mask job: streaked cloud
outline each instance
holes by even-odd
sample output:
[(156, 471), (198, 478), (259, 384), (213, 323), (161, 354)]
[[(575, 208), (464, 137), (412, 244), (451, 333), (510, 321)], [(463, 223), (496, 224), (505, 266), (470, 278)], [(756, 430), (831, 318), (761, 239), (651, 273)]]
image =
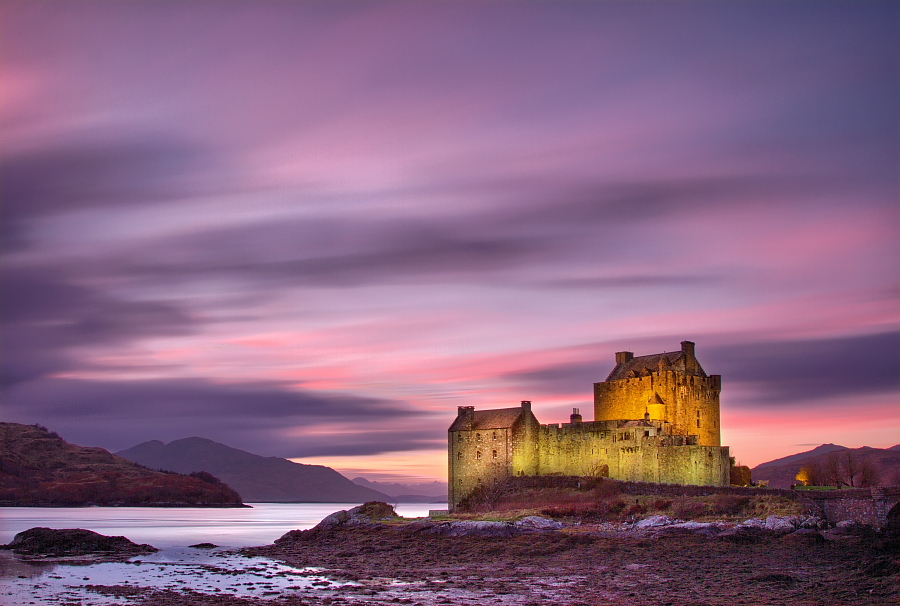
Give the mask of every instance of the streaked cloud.
[[(897, 393), (900, 149), (896, 108), (900, 105), (900, 8), (891, 3), (689, 4), (653, 3), (230, 3), (224, 7), (133, 2), (113, 5), (78, 2), (7, 2), (0, 8), (3, 148), (0, 152), (3, 205), (3, 390), (15, 419), (46, 424), (77, 441), (120, 449), (141, 441), (202, 435), (256, 452), (299, 457), (350, 457), (357, 471), (368, 456), (373, 467), (407, 453), (437, 452), (456, 405), (501, 406), (533, 396), (543, 420), (590, 401), (590, 384), (608, 374), (614, 350), (653, 353), (692, 338), (707, 369), (724, 376), (723, 409), (741, 424), (732, 447), (746, 463), (763, 454), (753, 433), (773, 412), (787, 428), (821, 404), (833, 422), (814, 426), (824, 443), (889, 445), (892, 420), (871, 431), (855, 428), (834, 411), (843, 401), (883, 416), (886, 398)], [(785, 429), (783, 456), (800, 439)]]

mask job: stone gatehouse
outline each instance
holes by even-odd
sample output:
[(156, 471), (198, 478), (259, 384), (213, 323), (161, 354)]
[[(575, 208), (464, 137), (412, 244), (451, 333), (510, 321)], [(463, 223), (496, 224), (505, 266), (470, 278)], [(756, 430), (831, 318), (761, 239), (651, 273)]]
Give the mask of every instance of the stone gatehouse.
[(449, 479), (449, 507), (453, 510), (463, 498), (478, 487), (486, 487), (510, 476), (535, 475), (587, 475), (642, 482), (728, 486), (731, 461), (728, 447), (720, 445), (719, 397), (722, 377), (706, 374), (696, 358), (694, 343), (684, 340), (679, 351), (635, 357), (632, 352), (616, 353), (616, 365), (605, 381), (594, 384), (594, 421), (584, 422), (578, 409), (574, 410), (568, 423), (541, 425), (532, 412), (530, 401), (522, 401), (519, 407), (477, 411), (471, 406), (459, 406), (458, 415), (448, 431)]

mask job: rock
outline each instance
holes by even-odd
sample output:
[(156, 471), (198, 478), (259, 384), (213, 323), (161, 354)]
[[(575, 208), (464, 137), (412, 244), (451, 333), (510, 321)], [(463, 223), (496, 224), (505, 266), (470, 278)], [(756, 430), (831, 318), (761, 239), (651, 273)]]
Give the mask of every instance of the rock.
[(655, 515), (636, 522), (632, 527), (632, 529), (636, 530), (661, 527), (670, 525), (674, 523), (673, 519), (664, 515)]
[(122, 536), (109, 537), (89, 530), (79, 529), (53, 529), (42, 527), (36, 527), (16, 534), (12, 543), (6, 546), (14, 552), (23, 555), (74, 556), (97, 554), (135, 555), (153, 553), (159, 550), (147, 544), (139, 545)]
[(516, 522), (515, 521), (515, 526), (522, 529), (543, 530), (560, 530), (564, 525), (560, 522), (547, 518), (539, 516), (528, 516)]
[(771, 515), (766, 518), (765, 524), (765, 528), (774, 532), (784, 534), (793, 532), (800, 526), (800, 519), (796, 516), (781, 516)]
[(800, 518), (799, 528), (819, 529), (827, 528), (827, 521), (817, 516), (808, 516), (810, 517)]
[(313, 529), (330, 529), (345, 524), (349, 519), (349, 515), (347, 510), (340, 510), (327, 516), (318, 524)]
[(313, 530), (326, 530), (341, 526), (371, 526), (385, 521), (389, 521), (398, 517), (392, 506), (386, 503), (376, 501), (372, 501), (348, 510), (340, 510), (325, 517)]
[(218, 545), (212, 544), (214, 543), (205, 542), (203, 543), (196, 544), (188, 546), (191, 548), (200, 549), (211, 549), (218, 548)]
[(685, 522), (673, 524), (667, 527), (667, 529), (678, 529), (687, 531), (693, 534), (697, 534), (710, 537), (717, 536), (722, 529), (719, 525), (713, 522), (704, 522), (689, 521)]
[(448, 536), (504, 537), (522, 533), (522, 529), (509, 522), (479, 521), (458, 521), (438, 523), (431, 526), (427, 532)]

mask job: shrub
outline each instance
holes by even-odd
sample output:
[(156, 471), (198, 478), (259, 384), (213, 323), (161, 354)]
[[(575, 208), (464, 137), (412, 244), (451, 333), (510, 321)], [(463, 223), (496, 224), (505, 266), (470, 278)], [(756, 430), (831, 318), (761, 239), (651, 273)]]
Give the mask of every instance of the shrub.
[(218, 485), (222, 484), (221, 480), (209, 473), (204, 471), (197, 471), (189, 474), (190, 477), (196, 478), (204, 482), (214, 485)]
[(651, 506), (653, 510), (660, 511), (664, 511), (669, 509), (672, 504), (672, 500), (662, 499), (657, 499), (652, 502)]
[(630, 516), (643, 515), (647, 513), (647, 507), (638, 502), (636, 502), (627, 508), (624, 512), (625, 515)]
[(736, 515), (741, 513), (747, 507), (750, 502), (750, 496), (727, 494), (716, 494), (711, 501), (710, 513), (718, 515)]
[(672, 510), (675, 517), (681, 519), (691, 519), (703, 516), (707, 511), (706, 504), (690, 500), (681, 499), (674, 504)]

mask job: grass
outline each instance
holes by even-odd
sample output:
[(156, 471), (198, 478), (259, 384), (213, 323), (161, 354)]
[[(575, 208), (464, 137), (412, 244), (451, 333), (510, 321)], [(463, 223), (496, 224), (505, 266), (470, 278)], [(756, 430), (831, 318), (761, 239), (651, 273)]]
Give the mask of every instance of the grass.
[(626, 494), (619, 483), (607, 481), (577, 488), (560, 486), (523, 488), (509, 491), (498, 499), (491, 508), (484, 506), (473, 508), (467, 513), (455, 513), (451, 518), (502, 521), (513, 521), (529, 515), (541, 515), (568, 522), (616, 522), (633, 521), (653, 515), (663, 515), (684, 520), (709, 521), (742, 521), (752, 517), (804, 515), (804, 506), (787, 495), (719, 492), (715, 494), (695, 495)]

